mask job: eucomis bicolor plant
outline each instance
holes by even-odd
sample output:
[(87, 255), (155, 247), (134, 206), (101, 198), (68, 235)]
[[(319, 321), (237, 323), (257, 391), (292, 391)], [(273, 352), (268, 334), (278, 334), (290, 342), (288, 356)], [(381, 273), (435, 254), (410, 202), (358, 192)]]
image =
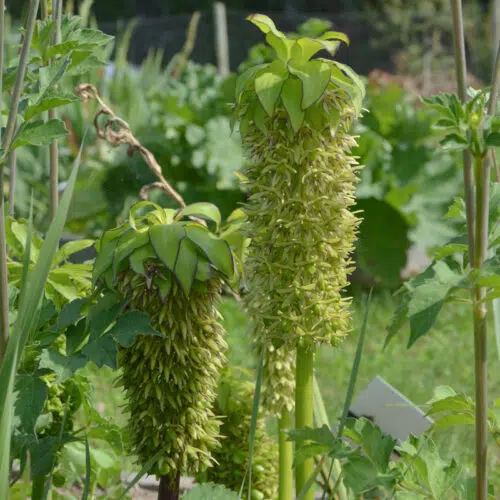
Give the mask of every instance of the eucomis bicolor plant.
[[(141, 202), (132, 208), (128, 222), (117, 228), (104, 233), (100, 241), (94, 271), (94, 278), (103, 290), (110, 290), (126, 300), (126, 308), (148, 313), (152, 327), (162, 335), (138, 335), (132, 346), (119, 348), (119, 363), (129, 417), (128, 425), (132, 450), (143, 465), (159, 454), (158, 460), (147, 472), (168, 478), (174, 491), (181, 474), (193, 474), (212, 464), (211, 451), (219, 445), (219, 421), (213, 411), (219, 374), (225, 363), (226, 343), (216, 307), (223, 283), (237, 279), (239, 259), (228, 243), (235, 245), (243, 242), (236, 231), (239, 221), (221, 231), (221, 216), (216, 206), (206, 203), (196, 203), (179, 210), (165, 209), (148, 202)], [(153, 209), (139, 218), (134, 215), (143, 208)]]
[[(344, 34), (330, 31), (316, 39), (304, 37), (290, 39), (277, 29), (271, 19), (262, 15), (254, 15), (249, 18), (264, 34), (277, 56), (273, 62), (252, 67), (237, 78), (235, 114), (250, 163), (243, 171), (241, 177), (249, 195), (245, 210), (247, 216), (246, 231), (251, 241), (246, 262), (246, 272), (249, 288), (246, 302), (254, 323), (255, 338), (261, 349), (265, 349), (264, 366), (264, 402), (278, 418), (294, 408), (293, 379), (296, 374), (296, 425), (312, 425), (312, 403), (303, 399), (312, 399), (312, 375), (314, 348), (321, 344), (337, 345), (350, 329), (350, 299), (343, 296), (353, 264), (351, 259), (359, 220), (351, 209), (354, 205), (359, 166), (350, 152), (356, 141), (350, 134), (351, 125), (360, 112), (364, 93), (364, 84), (351, 68), (336, 61), (316, 56), (323, 50), (333, 55), (341, 42), (349, 42)], [(298, 479), (297, 487), (303, 486), (307, 478)]]

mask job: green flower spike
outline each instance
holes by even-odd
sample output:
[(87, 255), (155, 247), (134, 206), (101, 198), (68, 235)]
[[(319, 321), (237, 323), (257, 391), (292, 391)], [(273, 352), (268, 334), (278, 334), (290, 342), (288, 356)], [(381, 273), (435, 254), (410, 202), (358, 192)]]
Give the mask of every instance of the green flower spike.
[[(210, 452), (218, 446), (220, 421), (214, 415), (213, 408), (219, 374), (225, 363), (226, 343), (215, 304), (219, 297), (222, 282), (235, 276), (235, 260), (229, 244), (218, 235), (221, 219), (218, 209), (209, 203), (197, 203), (178, 210), (164, 209), (150, 202), (141, 202), (132, 207), (128, 223), (104, 233), (98, 246), (99, 253), (95, 263), (94, 278), (101, 287), (111, 289), (127, 301), (127, 308), (147, 312), (153, 327), (166, 336), (138, 336), (130, 347), (120, 348), (118, 361), (122, 371), (121, 382), (126, 392), (132, 450), (143, 465), (160, 452), (159, 461), (148, 473), (169, 477), (175, 483), (181, 473), (195, 473), (212, 463)], [(143, 208), (153, 208), (145, 215), (136, 219), (136, 213)], [(198, 220), (205, 219), (215, 230), (210, 230)]]
[[(364, 94), (364, 84), (350, 68), (336, 61), (313, 57), (322, 49), (334, 54), (340, 42), (347, 42), (347, 36), (331, 31), (316, 39), (306, 38), (288, 39), (265, 15), (253, 15), (248, 18), (264, 32), (277, 57), (273, 62), (248, 69), (237, 79), (235, 115), (251, 163), (241, 174), (249, 195), (247, 205), (247, 235), (251, 240), (245, 267), (250, 289), (246, 299), (249, 312), (254, 321), (254, 332), (257, 345), (264, 349), (263, 402), (279, 419), (280, 429), (286, 429), (290, 409), (295, 407), (296, 427), (312, 426), (312, 378), (315, 346), (321, 344), (337, 345), (350, 329), (350, 299), (341, 296), (353, 268), (351, 257), (359, 222), (352, 210), (359, 167), (350, 150), (357, 143), (349, 133), (353, 120), (359, 115)], [(296, 469), (296, 490), (300, 492), (313, 470), (312, 459)], [(291, 496), (291, 486), (286, 484), (286, 474), (280, 469), (280, 500)], [(284, 469), (291, 467), (287, 451), (281, 451), (280, 459)], [(313, 498), (311, 489), (304, 499)]]

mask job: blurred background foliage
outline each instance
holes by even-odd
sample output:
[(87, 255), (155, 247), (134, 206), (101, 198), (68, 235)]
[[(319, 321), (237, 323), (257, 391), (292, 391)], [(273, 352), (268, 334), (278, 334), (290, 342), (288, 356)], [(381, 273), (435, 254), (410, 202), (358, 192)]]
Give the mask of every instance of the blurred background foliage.
[[(395, 287), (415, 270), (407, 266), (409, 249), (416, 246), (424, 252), (456, 236), (452, 228), (442, 220), (450, 203), (460, 194), (460, 170), (456, 168), (457, 154), (439, 149), (432, 130), (433, 114), (421, 105), (418, 95), (449, 89), (453, 71), (448, 3), (444, 0), (418, 2), (420, 24), (415, 21), (417, 2), (392, 0), (388, 2), (357, 2), (359, 9), (356, 15), (382, 36), (374, 37), (370, 50), (356, 40), (362, 25), (350, 33), (352, 47), (365, 52), (364, 59), (373, 58), (366, 78), (367, 92), (364, 115), (354, 128), (359, 141), (356, 153), (363, 165), (356, 209), (364, 211), (357, 251), (357, 282)], [(118, 35), (114, 43), (101, 50), (102, 69), (90, 71), (82, 80), (94, 84), (114, 112), (128, 123), (138, 140), (156, 156), (165, 176), (188, 202), (207, 201), (217, 204), (225, 217), (245, 199), (235, 174), (246, 162), (237, 130), (231, 132), (231, 112), (235, 75), (220, 76), (214, 64), (197, 62), (196, 47), (210, 45), (212, 39), (204, 37), (203, 12), (197, 31), (190, 36), (193, 52), (177, 53), (156, 46), (142, 45), (147, 54), (136, 65), (138, 34), (149, 26), (139, 18), (114, 26)], [(126, 217), (130, 206), (137, 201), (140, 188), (155, 180), (139, 155), (129, 156), (125, 147), (115, 149), (97, 139), (91, 123), (96, 110), (94, 102), (77, 103), (64, 106), (60, 114), (70, 132), (67, 143), (61, 146), (61, 180), (65, 179), (84, 135), (88, 131), (81, 170), (67, 227), (71, 237), (94, 238)], [(16, 215), (27, 217), (30, 193), (34, 193), (36, 223), (42, 231), (48, 223), (47, 189), (48, 181), (47, 154), (41, 149), (26, 147), (19, 150), (15, 203)], [(292, 35), (317, 36), (329, 29), (342, 29), (342, 15), (307, 18), (287, 30), (291, 21), (306, 17), (287, 13), (277, 24)], [(484, 5), (472, 1), (465, 4), (470, 13), (468, 31), (473, 44), (488, 46), (488, 31), (484, 22), (474, 23), (475, 16), (484, 16)], [(111, 9), (113, 3), (87, 1), (66, 6), (78, 10), (85, 23), (94, 26), (107, 19), (100, 9)], [(233, 65), (238, 70), (270, 60), (272, 54), (263, 43), (255, 43)], [(17, 42), (15, 21), (8, 39), (8, 57), (13, 57)], [(114, 11), (114, 19), (127, 17), (130, 8), (137, 14), (142, 12), (124, 1), (122, 10)], [(391, 47), (392, 62), (376, 67), (377, 57)], [(245, 39), (247, 30), (239, 37), (231, 37), (232, 17), (228, 12), (230, 47)], [(168, 207), (172, 202), (160, 192), (152, 192), (152, 199)], [(182, 35), (177, 27), (177, 45), (181, 51), (186, 39), (185, 24), (181, 23)], [(476, 67), (488, 66), (491, 51), (486, 49)], [(68, 92), (73, 91), (76, 81), (68, 76), (62, 83)], [(352, 51), (338, 53), (359, 71), (345, 55)], [(246, 17), (239, 11), (239, 24)], [(473, 82), (478, 87), (482, 82), (477, 78)], [(141, 1), (141, 8), (149, 4)]]

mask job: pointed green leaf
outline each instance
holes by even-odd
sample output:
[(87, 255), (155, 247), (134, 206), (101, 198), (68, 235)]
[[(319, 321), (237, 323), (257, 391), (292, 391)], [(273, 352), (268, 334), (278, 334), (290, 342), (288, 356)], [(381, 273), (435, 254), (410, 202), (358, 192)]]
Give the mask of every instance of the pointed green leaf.
[(273, 21), (268, 16), (261, 14), (253, 14), (249, 16), (248, 15), (247, 19), (258, 27), (262, 32), (266, 34), (270, 32), (277, 36), (282, 38), (286, 38), (284, 34), (277, 29)]
[(347, 45), (351, 44), (348, 37), (345, 33), (333, 31), (327, 31), (322, 35), (318, 37), (318, 40), (338, 40), (345, 43)]
[(104, 233), (96, 246), (98, 251), (98, 254), (94, 263), (93, 276), (93, 280), (94, 282), (110, 268), (112, 264), (114, 255), (118, 242), (120, 236), (127, 231), (132, 231), (131, 227), (122, 226), (121, 227), (108, 231)]
[(61, 311), (58, 316), (57, 322), (55, 326), (55, 330), (61, 330), (68, 327), (70, 325), (75, 324), (82, 314), (82, 309), (88, 302), (88, 298), (79, 298), (66, 304)]
[(297, 77), (290, 76), (285, 83), (281, 95), (282, 102), (289, 116), (294, 131), (297, 132), (301, 126), (303, 122), (305, 114), (301, 107), (302, 99), (302, 91), (303, 89), (301, 81)]
[(172, 286), (172, 275), (170, 272), (166, 272), (164, 278), (157, 278), (156, 277), (155, 282), (159, 289), (161, 299), (165, 301), (169, 294), (171, 290)]
[(55, 383), (63, 382), (73, 376), (76, 371), (86, 365), (87, 361), (86, 356), (79, 354), (72, 356), (65, 356), (55, 349), (53, 347), (42, 351), (40, 358), (40, 368), (46, 368), (53, 371), (56, 375)]
[(253, 104), (252, 112), (253, 118), (254, 123), (261, 132), (266, 133), (267, 131), (266, 121), (267, 115), (264, 109), (256, 99)]
[(19, 129), (9, 149), (9, 153), (20, 147), (28, 144), (38, 146), (48, 145), (52, 142), (65, 136), (68, 132), (63, 121), (58, 119), (52, 119), (45, 122), (40, 120), (33, 122), (25, 122)]
[(118, 367), (117, 362), (117, 353), (118, 355), (116, 340), (110, 335), (105, 335), (94, 341), (89, 343), (83, 348), (82, 353), (90, 361), (92, 361), (99, 367), (106, 365), (115, 371)]
[(304, 111), (322, 97), (329, 83), (331, 75), (331, 67), (328, 63), (318, 60), (313, 60), (303, 64), (298, 64), (294, 61), (290, 61), (288, 65), (290, 72), (301, 80), (303, 88), (301, 106)]
[(40, 88), (39, 94), (38, 101), (40, 101), (51, 91), (52, 87), (60, 81), (64, 74), (70, 63), (70, 57), (64, 57), (57, 60), (53, 63), (47, 66), (40, 68), (39, 72)]
[(44, 406), (48, 391), (47, 385), (35, 375), (30, 374), (28, 375), (17, 375), (15, 383), (15, 391), (17, 394), (15, 406), (15, 417), (19, 418), (19, 422), (16, 426), (18, 431), (28, 434), (34, 434), (36, 422)]
[(213, 266), (228, 277), (232, 277), (234, 273), (234, 264), (231, 250), (227, 242), (210, 234), (206, 229), (198, 227), (191, 226), (186, 228), (186, 231), (189, 239), (194, 243), (203, 251), (210, 262)]
[(130, 311), (120, 316), (115, 325), (106, 335), (106, 337), (110, 335), (123, 347), (128, 347), (132, 346), (137, 335), (150, 335), (163, 336), (162, 334), (151, 327), (149, 315), (147, 313), (138, 311)]
[(73, 254), (89, 248), (95, 244), (94, 240), (87, 239), (80, 240), (70, 241), (66, 243), (59, 249), (54, 258), (53, 267), (58, 266), (69, 258)]
[(55, 91), (50, 91), (40, 100), (33, 104), (28, 106), (24, 112), (24, 116), (25, 120), (29, 120), (35, 116), (40, 114), (48, 110), (63, 106), (69, 104), (73, 102), (79, 101), (79, 99), (76, 95), (60, 93)]
[(137, 212), (143, 208), (147, 207), (153, 210), (161, 210), (161, 207), (157, 204), (150, 201), (143, 201), (136, 203), (130, 208), (129, 213), (129, 223), (132, 228), (136, 229), (137, 216)]
[(168, 225), (160, 225), (151, 227), (149, 231), (149, 237), (154, 250), (159, 258), (169, 270), (173, 271), (175, 266), (181, 242), (186, 236), (186, 231), (183, 226), (176, 224), (170, 224)]
[(303, 37), (296, 40), (292, 48), (291, 53), (292, 59), (304, 64), (308, 61), (318, 52), (322, 50), (326, 50), (333, 55), (339, 46), (339, 42), (323, 41), (322, 40)]
[(221, 222), (221, 215), (219, 210), (214, 204), (204, 202), (200, 202), (189, 205), (178, 211), (175, 217), (175, 220), (180, 220), (183, 218), (191, 216), (214, 222), (216, 226), (216, 231), (219, 231), (220, 226)]
[(266, 113), (270, 116), (273, 114), (274, 108), (279, 98), (284, 82), (288, 75), (285, 65), (280, 61), (275, 61), (266, 68), (262, 70), (256, 75), (254, 83), (255, 91), (260, 102)]
[(114, 252), (112, 268), (113, 272), (113, 279), (115, 279), (122, 261), (128, 257), (134, 251), (146, 245), (149, 245), (149, 232), (148, 228), (141, 228), (143, 229), (127, 231), (118, 240), (116, 248)]
[(285, 38), (278, 36), (272, 32), (268, 32), (266, 35), (266, 40), (270, 46), (274, 49), (278, 58), (285, 63), (290, 59), (294, 42)]
[(256, 74), (261, 70), (270, 65), (266, 63), (267, 64), (262, 64), (254, 66), (248, 69), (238, 76), (236, 81), (235, 88), (235, 98), (238, 104), (239, 100), (240, 102), (241, 97), (247, 86)]
[(203, 282), (208, 280), (213, 277), (213, 275), (209, 261), (201, 255), (198, 255), (198, 264), (196, 272), (196, 279)]
[(174, 270), (174, 273), (181, 285), (186, 295), (189, 296), (195, 278), (198, 262), (198, 255), (197, 248), (193, 242), (188, 238), (184, 238), (181, 242)]
[(145, 275), (144, 262), (151, 259), (156, 259), (157, 256), (151, 245), (147, 245), (136, 250), (131, 254), (129, 258), (130, 266), (134, 272), (141, 275)]

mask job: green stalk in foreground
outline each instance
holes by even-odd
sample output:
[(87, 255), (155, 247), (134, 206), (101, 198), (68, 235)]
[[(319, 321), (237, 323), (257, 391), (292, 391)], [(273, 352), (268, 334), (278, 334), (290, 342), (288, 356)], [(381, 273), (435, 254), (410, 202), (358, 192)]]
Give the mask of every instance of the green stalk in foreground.
[(287, 440), (286, 431), (291, 428), (291, 424), (292, 424), (290, 412), (285, 409), (281, 412), (281, 416), (278, 420), (279, 444), (279, 500), (287, 500), (292, 498), (293, 492), (293, 443)]
[[(264, 32), (277, 57), (272, 63), (251, 68), (239, 76), (236, 85), (236, 117), (240, 123), (240, 131), (251, 163), (244, 171), (242, 177), (249, 194), (246, 208), (248, 237), (251, 241), (246, 262), (249, 291), (246, 300), (249, 312), (254, 321), (254, 337), (260, 349), (266, 347), (263, 380), (263, 401), (272, 414), (282, 419), (295, 405), (296, 427), (313, 426), (313, 384), (314, 350), (321, 344), (337, 345), (350, 329), (350, 300), (342, 296), (352, 269), (351, 256), (359, 221), (350, 209), (353, 205), (359, 167), (350, 151), (355, 142), (348, 132), (359, 111), (365, 90), (358, 76), (348, 67), (335, 61), (311, 58), (323, 48), (333, 54), (341, 42), (349, 42), (343, 33), (328, 32), (318, 39), (300, 38), (291, 40), (278, 30), (268, 16), (254, 15), (248, 18)], [(296, 491), (300, 491), (313, 471), (312, 459), (296, 466)], [(287, 500), (292, 474), (282, 470), (280, 499)], [(290, 459), (289, 448), (281, 450), (282, 464), (287, 467)], [(296, 397), (294, 401), (292, 381), (295, 368)], [(303, 498), (310, 500), (313, 496), (312, 487)]]

